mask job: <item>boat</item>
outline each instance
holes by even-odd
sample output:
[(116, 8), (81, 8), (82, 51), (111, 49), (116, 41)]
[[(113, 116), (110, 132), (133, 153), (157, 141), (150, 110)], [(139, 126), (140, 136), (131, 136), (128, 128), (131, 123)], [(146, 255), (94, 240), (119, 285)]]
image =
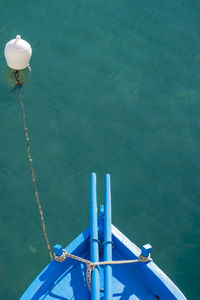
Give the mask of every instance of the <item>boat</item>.
[(182, 292), (154, 262), (150, 255), (152, 248), (150, 244), (146, 244), (140, 249), (112, 224), (111, 215), (111, 189), (110, 174), (106, 174), (105, 179), (105, 195), (104, 206), (100, 205), (98, 218), (97, 206), (96, 173), (91, 173), (90, 226), (78, 236), (64, 249), (58, 244), (54, 246), (54, 258), (40, 274), (35, 279), (25, 291), (20, 300), (56, 299), (65, 300), (69, 299), (82, 300), (89, 299), (96, 300), (103, 299), (107, 300), (148, 299), (168, 299), (166, 300), (176, 299), (181, 300), (186, 299)]

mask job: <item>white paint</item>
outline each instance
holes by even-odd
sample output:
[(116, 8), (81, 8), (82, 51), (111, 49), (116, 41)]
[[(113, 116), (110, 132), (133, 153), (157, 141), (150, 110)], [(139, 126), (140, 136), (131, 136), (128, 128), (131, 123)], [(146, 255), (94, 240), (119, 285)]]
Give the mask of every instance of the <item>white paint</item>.
[(4, 54), (6, 59), (7, 65), (12, 69), (16, 70), (20, 70), (25, 69), (28, 65), (29, 67), (29, 62), (32, 54), (32, 50), (30, 44), (24, 40), (23, 39), (22, 40), (20, 35), (17, 35), (15, 39), (12, 40), (7, 43), (4, 50)]

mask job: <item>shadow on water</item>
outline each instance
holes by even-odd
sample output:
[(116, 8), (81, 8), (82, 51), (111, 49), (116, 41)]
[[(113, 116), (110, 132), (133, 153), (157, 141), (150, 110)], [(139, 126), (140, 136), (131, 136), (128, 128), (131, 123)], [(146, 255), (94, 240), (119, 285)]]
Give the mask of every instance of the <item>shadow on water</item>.
[[(29, 66), (22, 70), (16, 71), (8, 67), (9, 66), (4, 66), (3, 68), (4, 78), (8, 86), (9, 87), (13, 89), (11, 90), (15, 90), (19, 85), (20, 82), (20, 86), (22, 86), (29, 81), (30, 75), (31, 74), (31, 70), (30, 66)], [(16, 79), (16, 75), (17, 73), (17, 77)]]

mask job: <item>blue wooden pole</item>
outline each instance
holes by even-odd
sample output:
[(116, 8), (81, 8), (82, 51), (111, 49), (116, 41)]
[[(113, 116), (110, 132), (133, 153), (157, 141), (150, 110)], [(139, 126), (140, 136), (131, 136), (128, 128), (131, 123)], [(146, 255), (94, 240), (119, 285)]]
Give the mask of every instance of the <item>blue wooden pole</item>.
[[(112, 243), (111, 216), (111, 192), (110, 175), (106, 173), (105, 182), (105, 192), (104, 213), (104, 261), (108, 261), (112, 260)], [(106, 265), (104, 270), (104, 299), (107, 300), (112, 300), (112, 269), (111, 265)]]
[[(91, 187), (90, 208), (90, 260), (93, 262), (98, 262), (99, 260), (99, 251), (98, 230), (97, 209), (97, 204), (96, 183), (96, 174), (92, 172), (91, 177)], [(100, 292), (99, 273), (99, 269), (96, 267), (93, 271), (91, 275), (91, 299), (94, 300), (99, 300), (100, 298)]]

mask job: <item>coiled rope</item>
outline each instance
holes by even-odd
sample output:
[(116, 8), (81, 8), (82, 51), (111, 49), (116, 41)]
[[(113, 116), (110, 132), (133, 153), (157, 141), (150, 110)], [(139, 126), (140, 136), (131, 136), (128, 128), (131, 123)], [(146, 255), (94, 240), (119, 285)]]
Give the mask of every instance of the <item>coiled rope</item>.
[(22, 115), (23, 124), (25, 137), (27, 149), (27, 154), (29, 162), (29, 164), (31, 172), (31, 176), (34, 187), (35, 196), (39, 211), (42, 225), (42, 229), (46, 244), (49, 254), (51, 260), (53, 260), (53, 258), (47, 233), (45, 224), (43, 212), (39, 198), (38, 190), (36, 180), (35, 173), (32, 162), (31, 152), (30, 145), (30, 141), (28, 131), (28, 129), (26, 125), (26, 120), (24, 108), (22, 98), (21, 92), (21, 88), (23, 85), (24, 84), (20, 82), (19, 77), (19, 71), (14, 71), (13, 74), (16, 81), (16, 83), (15, 87), (18, 91), (18, 97)]
[(66, 258), (70, 258), (81, 262), (86, 264), (87, 268), (86, 275), (86, 279), (89, 290), (91, 291), (91, 274), (94, 269), (96, 266), (107, 265), (113, 265), (126, 264), (142, 262), (145, 263), (153, 260), (152, 259), (150, 256), (150, 253), (148, 257), (145, 257), (141, 255), (139, 255), (138, 259), (132, 260), (127, 260), (111, 261), (93, 262), (69, 253), (64, 249), (63, 248), (63, 253), (61, 256), (57, 256), (54, 252), (54, 259), (58, 262), (62, 262), (66, 260)]

